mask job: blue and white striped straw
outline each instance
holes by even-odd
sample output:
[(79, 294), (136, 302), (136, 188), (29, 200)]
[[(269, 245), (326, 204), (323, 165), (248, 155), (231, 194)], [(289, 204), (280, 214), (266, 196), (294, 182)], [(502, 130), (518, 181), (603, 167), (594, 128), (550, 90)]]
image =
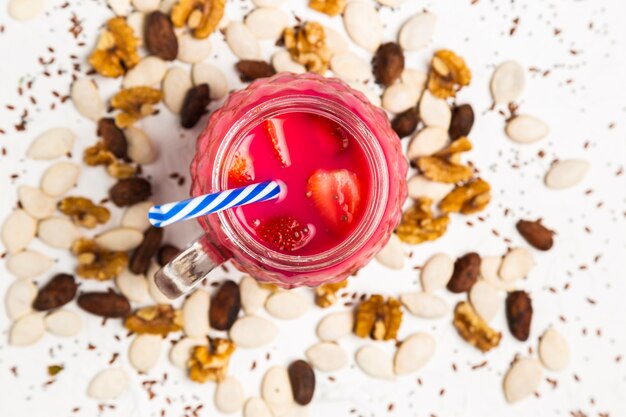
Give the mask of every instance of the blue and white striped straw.
[(156, 227), (163, 227), (178, 222), (218, 212), (227, 209), (257, 202), (270, 200), (278, 197), (282, 188), (279, 183), (275, 181), (266, 181), (259, 183), (191, 198), (184, 200), (151, 207), (148, 213), (148, 218), (151, 224)]

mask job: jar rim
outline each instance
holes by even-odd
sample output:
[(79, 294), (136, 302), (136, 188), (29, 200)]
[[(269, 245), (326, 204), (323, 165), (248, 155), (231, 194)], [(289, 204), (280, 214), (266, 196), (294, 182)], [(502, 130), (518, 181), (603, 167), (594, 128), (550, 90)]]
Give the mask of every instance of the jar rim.
[(213, 189), (227, 189), (227, 171), (237, 148), (254, 126), (268, 118), (292, 112), (308, 112), (329, 118), (339, 124), (351, 134), (358, 142), (365, 154), (371, 178), (371, 194), (359, 223), (350, 236), (334, 247), (314, 255), (291, 255), (273, 250), (257, 241), (236, 218), (234, 212), (230, 210), (218, 213), (223, 232), (237, 248), (248, 256), (268, 267), (281, 270), (288, 269), (295, 272), (304, 272), (328, 268), (345, 261), (358, 252), (374, 234), (382, 220), (387, 205), (390, 185), (387, 161), (380, 142), (365, 122), (340, 102), (325, 97), (292, 92), (262, 102), (253, 107), (240, 119), (235, 122), (221, 141), (213, 164), (211, 180)]

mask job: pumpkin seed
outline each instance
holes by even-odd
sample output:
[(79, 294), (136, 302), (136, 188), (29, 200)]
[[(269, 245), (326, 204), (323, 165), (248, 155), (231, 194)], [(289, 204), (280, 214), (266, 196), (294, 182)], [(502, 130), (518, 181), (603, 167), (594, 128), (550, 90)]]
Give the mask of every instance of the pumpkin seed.
[(476, 313), (487, 323), (493, 319), (500, 309), (502, 305), (502, 300), (501, 300), (497, 289), (486, 281), (480, 280), (472, 286), (469, 292), (469, 300)]
[(177, 59), (183, 62), (193, 64), (203, 61), (208, 57), (212, 50), (210, 38), (208, 37), (204, 39), (195, 39), (190, 33), (186, 32), (177, 31), (178, 45), (178, 52)]
[(274, 416), (284, 415), (294, 404), (293, 395), (287, 369), (281, 366), (274, 366), (268, 370), (263, 378), (261, 388), (261, 394), (268, 407)]
[(424, 197), (430, 198), (435, 204), (445, 197), (446, 195), (454, 189), (454, 184), (436, 182), (428, 179), (422, 175), (418, 174), (410, 178), (407, 182), (408, 196), (413, 199), (418, 199)]
[(564, 189), (572, 187), (581, 182), (587, 174), (590, 168), (590, 165), (587, 161), (579, 159), (571, 159), (559, 161), (552, 165), (545, 178), (545, 183), (548, 188), (555, 189)]
[(354, 81), (361, 82), (367, 80), (371, 77), (371, 65), (356, 55), (350, 52), (340, 52), (333, 55), (330, 62), (330, 69), (342, 79), (348, 81)]
[(244, 395), (243, 388), (240, 383), (235, 377), (230, 376), (217, 384), (215, 392), (215, 405), (218, 410), (224, 413), (233, 413), (241, 410), (244, 403)]
[(373, 378), (390, 380), (394, 378), (393, 367), (393, 362), (390, 356), (386, 352), (376, 347), (367, 345), (362, 347), (356, 352), (355, 359), (357, 364), (362, 371)]
[(242, 306), (246, 314), (253, 314), (264, 305), (271, 291), (261, 286), (256, 280), (249, 276), (242, 277), (240, 284), (240, 294)]
[(185, 337), (174, 344), (170, 350), (169, 354), (169, 358), (172, 363), (177, 367), (181, 369), (186, 369), (188, 360), (191, 354), (191, 349), (196, 346), (205, 345), (207, 341), (206, 342), (206, 338), (199, 338), (195, 339), (193, 338)]
[(265, 304), (265, 308), (268, 313), (274, 317), (281, 319), (294, 319), (303, 315), (309, 309), (309, 304), (307, 300), (299, 294), (291, 291), (282, 291), (270, 295)]
[(355, 0), (357, 1), (350, 1), (346, 6), (343, 13), (343, 21), (347, 32), (351, 39), (358, 45), (374, 53), (381, 44), (383, 36), (383, 26), (378, 14), (374, 7), (370, 4), (363, 1)]
[(13, 211), (5, 220), (2, 227), (2, 241), (6, 249), (10, 254), (14, 254), (24, 249), (32, 241), (35, 236), (38, 223), (23, 210), (18, 209)]
[(150, 208), (155, 204), (150, 201), (144, 201), (146, 202), (141, 202), (128, 207), (125, 211), (122, 217), (121, 222), (121, 226), (127, 228), (132, 228), (137, 230), (143, 232), (149, 228), (150, 224), (148, 220), (148, 212)]
[(379, 252), (375, 256), (376, 260), (385, 266), (391, 269), (398, 270), (402, 269), (404, 265), (404, 252), (402, 243), (396, 235), (392, 233), (388, 241)]
[(156, 365), (159, 358), (162, 342), (162, 335), (144, 334), (138, 334), (131, 343), (129, 349), (129, 362), (138, 372), (146, 372)]
[(412, 314), (419, 317), (430, 319), (440, 318), (446, 314), (448, 310), (448, 306), (443, 299), (436, 295), (424, 292), (415, 292), (409, 293), (402, 294), (400, 298), (402, 303), (409, 311)]
[(35, 138), (29, 147), (26, 152), (26, 156), (32, 159), (39, 160), (51, 160), (65, 155), (70, 152), (73, 146), (75, 138), (75, 134), (70, 130), (66, 128), (57, 127), (45, 131)]
[(40, 188), (43, 192), (52, 197), (58, 197), (64, 194), (77, 184), (76, 183), (80, 174), (80, 168), (77, 164), (70, 162), (59, 162), (50, 166), (44, 173), (41, 178)]
[(255, 316), (246, 316), (236, 320), (229, 332), (230, 338), (238, 347), (249, 348), (254, 348), (266, 345), (272, 342), (276, 337), (278, 333), (278, 327), (272, 322), (261, 317)]
[(443, 128), (447, 132), (449, 128), (451, 120), (451, 110), (446, 101), (433, 96), (427, 89), (423, 94), (419, 104), (419, 111), (421, 120), (426, 126), (431, 127), (431, 126)]
[(420, 273), (420, 280), (422, 285), (422, 289), (426, 292), (433, 292), (437, 290), (445, 288), (453, 273), (454, 269), (454, 262), (447, 254), (439, 253), (430, 257), (423, 266)]
[(277, 72), (290, 72), (296, 74), (301, 74), (306, 73), (306, 68), (302, 65), (292, 60), (290, 52), (283, 50), (277, 52), (272, 55), (272, 65)]
[(40, 222), (38, 226), (38, 238), (46, 244), (54, 248), (69, 249), (75, 240), (81, 237), (81, 233), (76, 225), (66, 217), (51, 217)]
[(75, 81), (72, 85), (70, 95), (73, 103), (77, 111), (83, 116), (95, 122), (97, 122), (102, 116), (104, 114), (105, 108), (104, 104), (100, 96), (98, 87), (91, 79), (82, 78)]
[(427, 127), (417, 132), (411, 141), (407, 150), (407, 157), (413, 161), (422, 156), (429, 156), (444, 148), (448, 144), (449, 138), (447, 130), (440, 127)]
[(519, 143), (532, 143), (540, 140), (546, 137), (549, 132), (549, 126), (544, 122), (535, 117), (527, 115), (519, 115), (509, 120), (506, 125), (505, 130), (508, 137), (512, 140)]
[(227, 25), (225, 36), (228, 46), (235, 55), (241, 59), (257, 60), (261, 59), (261, 47), (252, 31), (244, 24), (240, 22), (232, 22)]
[(141, 86), (153, 86), (161, 83), (167, 71), (167, 65), (165, 61), (155, 56), (147, 56), (140, 61), (137, 65), (128, 71), (123, 80), (122, 84), (124, 88), (129, 88)]
[(40, 253), (35, 251), (26, 250), (17, 253), (11, 256), (6, 263), (6, 267), (9, 272), (15, 276), (21, 278), (32, 278), (42, 274), (52, 267), (52, 260)]
[(205, 336), (209, 333), (209, 315), (210, 297), (208, 293), (202, 289), (198, 289), (187, 298), (184, 303), (182, 309), (184, 322), (183, 329), (186, 335), (193, 338), (198, 338)]
[(80, 316), (73, 311), (63, 309), (59, 309), (46, 316), (44, 320), (46, 329), (51, 333), (57, 336), (64, 337), (71, 337), (75, 336), (80, 332), (82, 325), (82, 320)]
[(339, 370), (347, 366), (348, 359), (345, 352), (337, 343), (331, 342), (321, 342), (310, 347), (306, 350), (305, 355), (313, 367), (323, 372), (331, 372)]
[(536, 359), (527, 357), (516, 360), (512, 365), (505, 376), (503, 386), (506, 400), (510, 403), (513, 403), (523, 399), (534, 393), (541, 381), (543, 372), (540, 362)]
[(45, 331), (43, 316), (41, 313), (30, 313), (20, 318), (14, 322), (10, 330), (9, 337), (9, 344), (15, 346), (26, 346), (34, 344), (44, 335)]
[(122, 294), (132, 302), (142, 303), (146, 301), (148, 297), (148, 285), (144, 275), (137, 275), (130, 272), (130, 271), (126, 269), (115, 278), (116, 285)]
[(271, 412), (263, 399), (256, 397), (252, 397), (247, 400), (244, 406), (243, 417), (272, 417)]
[(140, 165), (147, 165), (152, 163), (156, 160), (157, 152), (153, 143), (144, 131), (136, 127), (132, 126), (124, 130), (124, 135), (128, 144), (127, 154), (130, 159)]
[(532, 254), (528, 249), (522, 248), (515, 248), (505, 255), (499, 270), (499, 275), (502, 280), (507, 281), (514, 281), (526, 277), (534, 265), (534, 260)]
[(131, 4), (130, 0), (107, 0), (108, 5), (117, 16), (127, 16), (131, 9)]
[(12, 320), (16, 320), (32, 312), (32, 303), (37, 295), (37, 287), (29, 280), (21, 279), (13, 282), (13, 283), (8, 289), (5, 298), (5, 305), (8, 317)]
[(496, 104), (510, 103), (518, 99), (523, 92), (525, 85), (525, 77), (524, 68), (518, 63), (514, 61), (506, 61), (499, 65), (493, 73), (490, 86), (492, 97)]
[(143, 234), (136, 229), (127, 227), (119, 227), (117, 228), (111, 229), (95, 237), (94, 241), (103, 248), (112, 251), (128, 251), (133, 249), (140, 245), (143, 239)]
[(415, 106), (419, 99), (418, 91), (408, 84), (398, 83), (399, 84), (394, 84), (387, 88), (385, 90), (382, 97), (382, 107), (395, 114), (401, 113)]
[(430, 335), (426, 333), (417, 333), (410, 336), (402, 342), (395, 354), (394, 361), (394, 370), (396, 374), (401, 375), (415, 372), (424, 366), (430, 359), (433, 355), (435, 350), (435, 339)]
[(246, 16), (245, 20), (245, 24), (257, 39), (277, 39), (288, 25), (289, 18), (287, 14), (280, 9), (267, 7), (263, 7), (255, 9)]
[(195, 85), (205, 84), (209, 84), (210, 96), (211, 100), (219, 100), (226, 96), (228, 92), (228, 85), (227, 80), (223, 72), (216, 66), (206, 63), (195, 63), (192, 68), (192, 78)]
[(350, 335), (354, 326), (354, 316), (352, 312), (335, 312), (337, 313), (332, 313), (324, 317), (318, 324), (316, 332), (319, 339), (323, 341), (335, 341), (343, 337)]
[(132, 0), (132, 3), (135, 9), (142, 12), (146, 13), (147, 12), (151, 12), (159, 9), (160, 4), (160, 0)]
[(414, 51), (425, 48), (431, 41), (435, 30), (436, 20), (437, 20), (435, 15), (431, 13), (418, 13), (407, 20), (402, 26), (398, 35), (398, 42), (405, 51)]
[(22, 207), (27, 214), (36, 219), (43, 219), (52, 216), (56, 210), (56, 203), (55, 199), (51, 198), (38, 188), (36, 187), (22, 185), (18, 187), (18, 198)]
[(553, 371), (561, 371), (566, 367), (570, 359), (570, 353), (567, 341), (562, 334), (552, 327), (551, 327), (541, 336), (538, 349), (539, 357), (545, 367)]
[(118, 397), (128, 387), (129, 379), (125, 371), (118, 368), (108, 368), (95, 375), (89, 384), (87, 391), (87, 395), (92, 398), (97, 400), (104, 401), (112, 400)]

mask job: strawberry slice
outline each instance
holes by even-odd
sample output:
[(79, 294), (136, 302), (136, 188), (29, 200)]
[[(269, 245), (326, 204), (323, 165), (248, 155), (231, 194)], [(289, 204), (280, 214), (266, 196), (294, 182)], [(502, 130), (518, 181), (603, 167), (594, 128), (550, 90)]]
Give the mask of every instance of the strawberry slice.
[(306, 194), (312, 201), (324, 222), (334, 231), (340, 233), (346, 231), (353, 221), (361, 205), (360, 191), (358, 178), (356, 174), (345, 169), (327, 171), (319, 169), (308, 179), (306, 190)]
[(300, 223), (295, 217), (289, 216), (273, 218), (261, 221), (256, 227), (257, 234), (262, 241), (271, 245), (277, 249), (283, 251), (293, 251), (301, 248), (307, 244), (312, 236), (309, 227)]
[(246, 156), (236, 155), (234, 158), (231, 166), (228, 173), (228, 178), (231, 183), (235, 186), (242, 186), (248, 184), (254, 180), (254, 170), (250, 158)]
[(262, 127), (270, 140), (275, 153), (280, 162), (283, 167), (287, 167), (291, 165), (291, 162), (282, 127), (282, 120), (274, 119), (268, 119), (263, 122)]
[(340, 125), (336, 122), (326, 117), (316, 115), (315, 125), (318, 129), (320, 137), (320, 145), (332, 152), (340, 152), (347, 149), (349, 147), (350, 139), (348, 132)]

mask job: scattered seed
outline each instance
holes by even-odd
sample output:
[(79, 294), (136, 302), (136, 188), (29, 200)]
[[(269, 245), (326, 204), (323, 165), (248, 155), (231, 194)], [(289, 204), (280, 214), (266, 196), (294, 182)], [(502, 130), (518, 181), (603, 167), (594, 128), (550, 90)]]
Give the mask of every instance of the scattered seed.
[(146, 201), (129, 206), (124, 213), (121, 220), (121, 226), (125, 228), (130, 228), (135, 229), (141, 232), (145, 232), (150, 226), (148, 219), (148, 212), (150, 208), (155, 204), (150, 201)]
[(510, 331), (515, 338), (521, 341), (526, 341), (529, 337), (533, 313), (532, 303), (528, 294), (524, 291), (518, 290), (509, 293), (506, 300), (506, 315)]
[(153, 143), (144, 131), (136, 127), (132, 126), (124, 130), (124, 135), (128, 144), (128, 157), (134, 162), (141, 165), (148, 165), (154, 162), (157, 156), (157, 152)]
[(326, 26), (325, 25), (324, 30), (326, 37), (326, 45), (331, 54), (333, 55), (337, 53), (344, 52), (348, 51), (349, 47), (348, 42), (343, 35), (338, 32), (330, 27)]
[(146, 13), (154, 11), (159, 9), (160, 1), (161, 0), (131, 0), (133, 5), (136, 10)]
[(241, 300), (239, 286), (234, 282), (229, 280), (222, 285), (214, 296), (210, 304), (209, 315), (211, 327), (218, 330), (229, 330), (237, 318), (241, 307)]
[(502, 263), (502, 256), (488, 256), (481, 259), (480, 272), (481, 278), (488, 282), (493, 286), (499, 289), (504, 290), (511, 290), (515, 288), (515, 285), (513, 281), (505, 281), (500, 278), (499, 273), (500, 268)]
[(446, 147), (448, 143), (448, 132), (444, 129), (440, 127), (426, 127), (418, 132), (411, 141), (407, 150), (407, 157), (413, 161), (422, 156), (429, 156)]

